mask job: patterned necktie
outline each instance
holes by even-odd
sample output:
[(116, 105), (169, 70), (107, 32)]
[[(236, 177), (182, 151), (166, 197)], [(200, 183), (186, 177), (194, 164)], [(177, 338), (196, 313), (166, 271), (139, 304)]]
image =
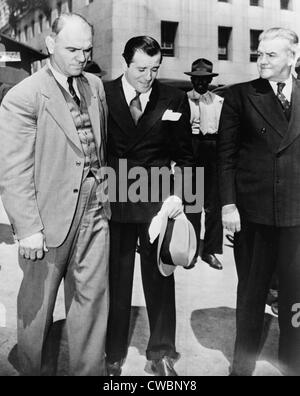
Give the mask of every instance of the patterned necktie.
[(288, 112), (290, 108), (290, 103), (287, 99), (283, 93), (283, 90), (286, 85), (285, 83), (277, 83), (278, 90), (277, 91), (277, 97), (279, 100), (281, 104), (284, 111), (284, 112)]
[(73, 85), (73, 77), (68, 77), (67, 80), (69, 87), (69, 91), (73, 99), (77, 105), (79, 108), (80, 106), (80, 100), (76, 93), (76, 92)]
[(139, 120), (141, 117), (143, 113), (142, 110), (142, 108), (140, 100), (140, 93), (136, 91), (136, 95), (131, 101), (129, 106), (132, 117), (134, 121), (135, 125), (137, 125)]

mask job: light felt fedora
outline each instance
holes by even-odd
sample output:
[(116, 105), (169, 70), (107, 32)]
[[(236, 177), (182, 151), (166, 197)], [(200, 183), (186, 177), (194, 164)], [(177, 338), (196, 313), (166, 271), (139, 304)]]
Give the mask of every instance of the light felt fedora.
[(191, 72), (185, 72), (184, 74), (191, 76), (200, 77), (215, 77), (219, 75), (220, 74), (214, 73), (213, 72), (213, 64), (209, 60), (202, 58), (199, 59), (193, 62)]
[(170, 276), (175, 270), (177, 266), (185, 267), (189, 267), (195, 258), (197, 247), (197, 242), (195, 232), (193, 226), (183, 213), (174, 219), (170, 219), (167, 215), (164, 215), (162, 220), (158, 243), (157, 254), (157, 262), (160, 273), (164, 276)]

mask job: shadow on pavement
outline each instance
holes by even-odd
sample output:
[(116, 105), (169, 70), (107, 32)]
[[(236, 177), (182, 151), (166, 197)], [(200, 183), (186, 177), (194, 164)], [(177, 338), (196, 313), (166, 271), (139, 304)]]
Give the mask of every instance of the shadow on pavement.
[(6, 224), (0, 224), (0, 243), (4, 243), (9, 245), (13, 245), (15, 243), (12, 232), (11, 226), (10, 226)]
[[(204, 347), (209, 349), (221, 351), (229, 362), (232, 363), (236, 329), (235, 328), (235, 316), (236, 310), (228, 307), (219, 307), (217, 308), (205, 309), (192, 312), (191, 319), (191, 323), (192, 329), (199, 343)], [(265, 321), (264, 330), (262, 338), (262, 349), (259, 360), (264, 360), (279, 368), (277, 356), (279, 334), (278, 319), (270, 315), (265, 313)]]

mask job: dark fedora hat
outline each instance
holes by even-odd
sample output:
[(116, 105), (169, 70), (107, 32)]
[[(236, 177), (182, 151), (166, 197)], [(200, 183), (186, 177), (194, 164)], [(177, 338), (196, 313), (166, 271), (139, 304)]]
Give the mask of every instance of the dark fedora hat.
[(93, 61), (88, 61), (84, 69), (85, 72), (88, 72), (93, 74), (99, 77), (102, 77), (107, 74), (105, 71), (103, 71), (97, 63)]
[(196, 235), (193, 226), (183, 213), (174, 219), (170, 219), (167, 215), (164, 215), (161, 225), (158, 243), (157, 254), (157, 262), (160, 273), (164, 276), (170, 276), (175, 270), (177, 266), (188, 268), (195, 258), (197, 247)]
[(204, 77), (214, 77), (220, 75), (216, 73), (213, 73), (213, 64), (209, 60), (202, 58), (199, 59), (193, 62), (191, 72), (185, 72), (184, 74), (191, 76)]

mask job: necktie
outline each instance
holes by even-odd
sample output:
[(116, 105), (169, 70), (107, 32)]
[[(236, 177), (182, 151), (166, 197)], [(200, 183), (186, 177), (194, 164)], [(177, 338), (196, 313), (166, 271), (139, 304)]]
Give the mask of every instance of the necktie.
[(67, 80), (69, 87), (69, 91), (73, 99), (77, 105), (79, 108), (80, 106), (80, 100), (76, 93), (76, 92), (73, 85), (73, 77), (68, 77)]
[(287, 99), (283, 93), (283, 90), (286, 84), (284, 83), (277, 83), (278, 90), (277, 91), (277, 97), (279, 100), (281, 104), (284, 111), (284, 112), (288, 112), (290, 108), (290, 103)]
[(136, 91), (136, 95), (131, 101), (129, 106), (132, 117), (134, 121), (135, 125), (137, 125), (139, 120), (141, 117), (143, 113), (142, 110), (142, 108), (140, 100), (140, 93)]

